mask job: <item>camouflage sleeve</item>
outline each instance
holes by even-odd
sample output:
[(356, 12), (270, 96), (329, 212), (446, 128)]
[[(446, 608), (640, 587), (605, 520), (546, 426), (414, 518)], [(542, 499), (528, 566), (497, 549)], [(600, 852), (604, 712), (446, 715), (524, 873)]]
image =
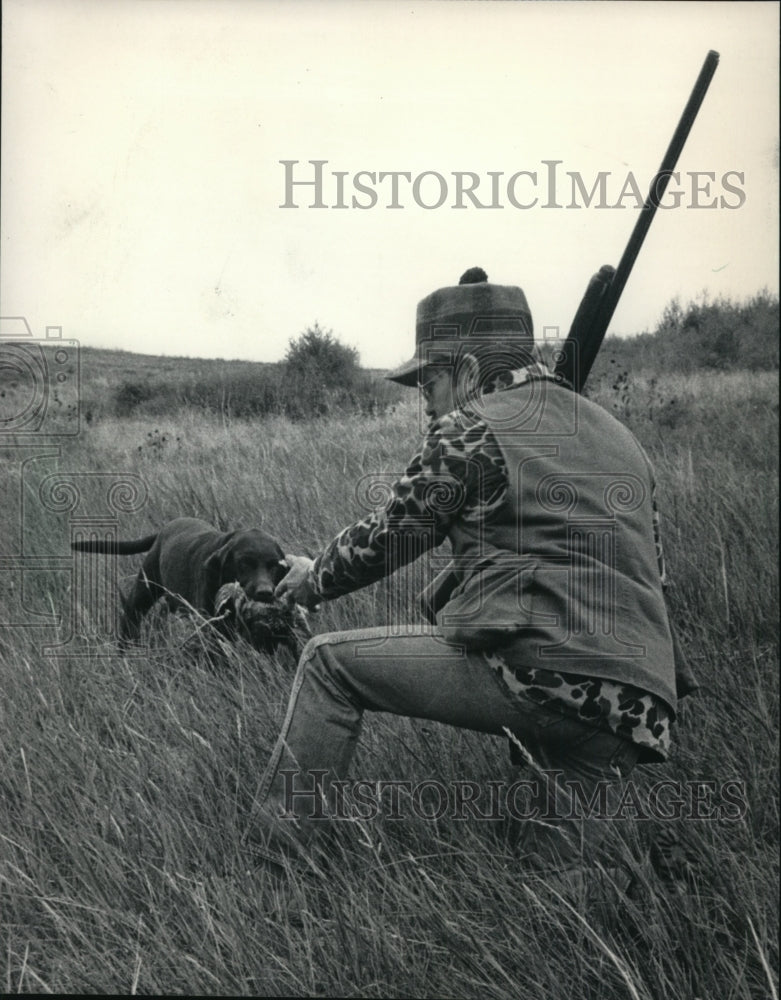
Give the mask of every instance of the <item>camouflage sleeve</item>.
[(319, 597), (329, 599), (344, 595), (381, 579), (444, 542), (454, 518), (486, 518), (504, 499), (507, 482), (502, 455), (493, 437), (481, 421), (462, 412), (449, 414), (432, 426), (422, 449), (405, 471), (389, 488), (387, 501), (367, 517), (342, 530), (315, 560), (311, 582)]

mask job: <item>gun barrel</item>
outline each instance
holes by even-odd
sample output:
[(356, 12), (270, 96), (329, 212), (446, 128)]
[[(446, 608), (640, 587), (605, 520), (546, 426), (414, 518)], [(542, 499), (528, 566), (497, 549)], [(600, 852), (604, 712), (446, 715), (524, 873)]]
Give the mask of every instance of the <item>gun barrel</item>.
[(655, 176), (644, 204), (603, 303), (600, 321), (606, 330), (611, 320), (617, 304), (649, 229), (654, 216), (706, 94), (719, 62), (719, 52), (710, 50), (705, 60), (662, 162)]
[[(585, 383), (652, 221), (719, 63), (719, 53), (711, 49), (707, 55), (661, 164), (653, 180), (647, 197), (619, 263), (608, 285), (599, 289), (598, 297), (592, 287), (596, 278), (592, 280), (574, 320), (567, 340), (575, 342), (562, 353), (562, 361), (556, 365), (556, 372), (569, 380), (579, 392)], [(585, 305), (591, 289), (591, 303)], [(606, 274), (606, 267), (602, 267), (600, 275)]]

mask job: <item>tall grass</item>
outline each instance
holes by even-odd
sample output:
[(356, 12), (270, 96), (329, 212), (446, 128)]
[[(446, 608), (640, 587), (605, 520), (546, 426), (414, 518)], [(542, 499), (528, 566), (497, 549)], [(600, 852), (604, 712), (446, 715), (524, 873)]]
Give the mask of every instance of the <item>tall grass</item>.
[[(287, 651), (269, 658), (242, 644), (226, 647), (220, 667), (208, 656), (196, 620), (160, 618), (148, 626), (149, 653), (130, 657), (96, 641), (91, 654), (68, 660), (42, 655), (41, 646), (56, 629), (1, 629), (0, 920), (3, 936), (1, 981), (6, 992), (245, 994), (275, 996), (673, 998), (772, 997), (777, 966), (778, 814), (778, 706), (776, 524), (776, 387), (770, 379), (739, 374), (596, 382), (591, 394), (636, 430), (655, 462), (663, 511), (673, 615), (704, 689), (681, 706), (674, 753), (666, 765), (645, 769), (645, 779), (742, 781), (749, 807), (744, 819), (678, 822), (679, 834), (700, 859), (700, 880), (685, 896), (671, 895), (652, 877), (646, 846), (661, 821), (632, 819), (610, 824), (609, 844), (645, 889), (629, 900), (606, 884), (599, 910), (547, 883), (523, 877), (503, 823), (377, 819), (341, 828), (334, 856), (322, 875), (294, 873), (282, 886), (257, 865), (251, 850), (252, 810), (260, 777), (283, 718), (294, 663)], [(354, 416), (293, 423), (281, 417), (242, 421), (187, 408), (155, 419), (96, 420), (60, 455), (60, 469), (140, 474), (149, 490), (147, 505), (122, 519), (121, 536), (143, 535), (173, 517), (189, 513), (228, 527), (263, 524), (288, 550), (313, 553), (366, 508), (366, 473), (379, 479), (402, 470), (419, 438), (419, 414), (411, 402), (387, 417)], [(420, 721), (368, 714), (353, 772), (365, 777), (489, 781), (510, 774), (505, 741)], [(315, 624), (322, 632), (388, 621), (391, 589), (383, 583), (325, 606)], [(22, 605), (33, 611), (67, 608), (69, 577), (28, 573)], [(43, 512), (30, 521), (35, 551), (64, 554), (61, 516)], [(0, 594), (3, 622), (20, 609), (20, 598), (6, 583)], [(3, 487), (12, 498), (18, 482), (9, 476)], [(138, 561), (130, 557), (121, 568), (130, 577)], [(28, 517), (37, 493), (28, 483)], [(418, 614), (410, 596), (406, 618)]]

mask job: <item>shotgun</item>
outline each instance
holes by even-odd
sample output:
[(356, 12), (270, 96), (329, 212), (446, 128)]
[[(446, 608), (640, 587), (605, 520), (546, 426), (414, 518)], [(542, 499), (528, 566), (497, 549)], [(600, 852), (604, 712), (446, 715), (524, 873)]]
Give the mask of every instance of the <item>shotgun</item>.
[[(672, 138), (617, 268), (605, 265), (592, 277), (578, 308), (553, 372), (569, 381), (575, 391), (581, 392), (596, 358), (619, 300), (690, 131), (718, 65), (720, 55), (712, 49), (707, 55)], [(692, 672), (670, 619), (670, 626), (673, 644), (677, 694), (680, 699), (697, 690), (699, 685)], [(446, 591), (442, 584), (437, 588), (435, 579), (430, 588), (438, 598)]]
[(710, 50), (707, 55), (662, 162), (653, 180), (647, 197), (617, 268), (605, 264), (590, 280), (554, 368), (554, 373), (566, 379), (578, 393), (582, 390), (602, 343), (627, 280), (647, 234), (654, 216), (718, 65), (720, 53)]

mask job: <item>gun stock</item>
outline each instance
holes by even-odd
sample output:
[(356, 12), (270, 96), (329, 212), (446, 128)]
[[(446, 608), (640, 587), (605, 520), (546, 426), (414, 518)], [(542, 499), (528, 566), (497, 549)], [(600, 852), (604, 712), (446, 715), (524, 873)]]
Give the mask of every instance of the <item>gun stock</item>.
[(597, 337), (599, 316), (604, 300), (616, 273), (611, 265), (603, 265), (591, 279), (574, 318), (562, 351), (556, 362), (555, 373), (563, 377), (572, 384), (576, 391), (580, 391), (585, 380), (580, 378), (581, 372), (590, 370), (596, 357), (603, 337)]
[(719, 62), (719, 53), (712, 50), (707, 55), (664, 157), (651, 185), (650, 190), (620, 261), (615, 271), (607, 264), (590, 281), (576, 314), (554, 372), (567, 379), (576, 391), (581, 391), (591, 370), (620, 298), (695, 119), (701, 106)]

